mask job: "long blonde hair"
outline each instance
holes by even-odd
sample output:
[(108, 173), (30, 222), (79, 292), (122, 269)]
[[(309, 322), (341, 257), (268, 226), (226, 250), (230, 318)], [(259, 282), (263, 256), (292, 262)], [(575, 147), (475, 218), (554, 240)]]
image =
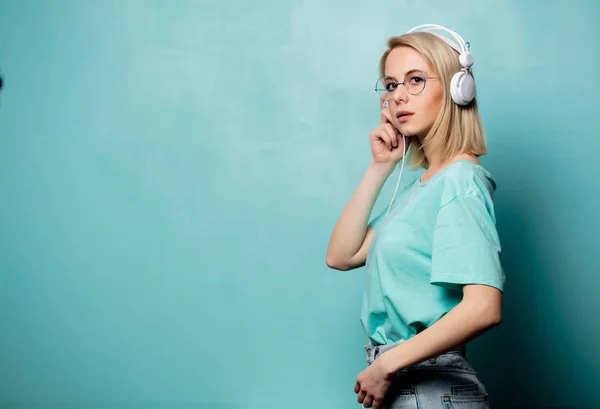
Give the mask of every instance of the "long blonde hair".
[(427, 32), (415, 32), (399, 36), (389, 37), (388, 42), (388, 48), (382, 56), (379, 65), (380, 76), (385, 75), (385, 63), (390, 52), (396, 47), (407, 46), (416, 49), (435, 71), (440, 78), (444, 90), (442, 107), (435, 121), (427, 135), (421, 141), (417, 138), (412, 138), (409, 159), (411, 168), (430, 166), (429, 165), (422, 148), (426, 145), (435, 153), (441, 152), (443, 161), (462, 153), (471, 153), (478, 157), (487, 154), (486, 136), (479, 112), (476, 97), (468, 106), (459, 106), (452, 100), (450, 92), (450, 83), (453, 75), (462, 68), (458, 59), (458, 53), (441, 39), (435, 35)]

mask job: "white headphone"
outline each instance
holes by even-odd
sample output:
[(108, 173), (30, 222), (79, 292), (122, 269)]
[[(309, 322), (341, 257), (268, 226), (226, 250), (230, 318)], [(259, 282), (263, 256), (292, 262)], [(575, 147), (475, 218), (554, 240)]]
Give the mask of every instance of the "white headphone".
[(468, 105), (474, 99), (476, 91), (475, 81), (470, 72), (470, 68), (474, 62), (474, 58), (470, 52), (467, 44), (460, 35), (449, 29), (440, 25), (434, 24), (423, 24), (415, 27), (409, 30), (406, 34), (418, 31), (423, 31), (430, 32), (434, 30), (444, 31), (450, 34), (456, 41), (454, 41), (447, 37), (436, 33), (432, 33), (444, 41), (459, 53), (459, 61), (463, 68), (453, 76), (451, 81), (450, 90), (453, 101), (459, 105)]
[[(470, 52), (466, 42), (455, 32), (443, 26), (434, 24), (423, 24), (415, 27), (409, 30), (406, 34), (418, 31), (425, 31), (430, 32), (433, 30), (438, 30), (448, 32), (456, 41), (456, 42), (447, 37), (436, 33), (432, 33), (441, 39), (459, 53), (459, 62), (464, 67), (451, 78), (450, 90), (453, 101), (459, 105), (467, 105), (474, 99), (476, 90), (475, 81), (470, 72), (470, 68), (474, 62), (474, 58)], [(389, 204), (386, 215), (389, 213), (398, 189), (402, 175), (405, 160), (406, 150), (406, 143), (403, 135), (403, 156), (398, 179), (393, 196)], [(388, 101), (384, 101), (385, 108), (389, 109)]]

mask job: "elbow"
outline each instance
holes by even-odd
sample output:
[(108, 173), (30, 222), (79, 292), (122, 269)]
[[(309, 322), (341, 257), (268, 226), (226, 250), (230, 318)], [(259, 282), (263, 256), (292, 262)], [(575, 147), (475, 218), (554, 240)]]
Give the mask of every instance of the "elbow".
[(499, 325), (502, 321), (502, 314), (501, 307), (492, 303), (485, 301), (481, 301), (476, 303), (469, 303), (466, 307), (468, 312), (470, 311), (472, 319), (480, 329), (486, 330)]
[(485, 322), (487, 323), (487, 327), (491, 328), (500, 325), (502, 321), (502, 316), (501, 312), (492, 312), (494, 313), (489, 313), (486, 315)]
[(478, 285), (472, 285), (464, 287), (464, 296), (461, 303), (464, 304), (464, 311), (470, 318), (474, 324), (480, 329), (487, 329), (499, 325), (502, 321), (502, 292), (490, 286)]
[(490, 328), (500, 325), (502, 321), (502, 312), (500, 306), (486, 304), (481, 308), (480, 312), (480, 316), (484, 326)]
[(487, 303), (487, 307), (486, 309), (487, 313), (486, 316), (491, 327), (496, 326), (501, 324), (503, 318), (502, 309), (502, 297), (497, 297)]
[(326, 260), (326, 264), (329, 268), (342, 271), (347, 271), (349, 268), (347, 264), (348, 263), (344, 263), (329, 255), (327, 255)]

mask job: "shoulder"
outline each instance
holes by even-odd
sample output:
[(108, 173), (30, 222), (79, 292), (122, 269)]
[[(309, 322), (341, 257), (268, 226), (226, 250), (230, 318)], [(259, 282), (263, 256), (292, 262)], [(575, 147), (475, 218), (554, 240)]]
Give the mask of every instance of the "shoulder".
[(456, 162), (448, 166), (443, 178), (442, 196), (440, 205), (443, 206), (461, 198), (475, 196), (486, 202), (493, 202), (493, 198), (497, 185), (494, 177), (483, 165), (464, 160)]

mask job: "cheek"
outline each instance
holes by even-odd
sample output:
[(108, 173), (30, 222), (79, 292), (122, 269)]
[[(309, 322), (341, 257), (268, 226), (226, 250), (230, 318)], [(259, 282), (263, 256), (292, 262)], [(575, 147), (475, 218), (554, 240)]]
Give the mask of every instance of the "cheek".
[(431, 121), (435, 121), (442, 106), (443, 100), (443, 94), (442, 90), (436, 90), (437, 92), (431, 96), (431, 97), (427, 102), (427, 115)]

